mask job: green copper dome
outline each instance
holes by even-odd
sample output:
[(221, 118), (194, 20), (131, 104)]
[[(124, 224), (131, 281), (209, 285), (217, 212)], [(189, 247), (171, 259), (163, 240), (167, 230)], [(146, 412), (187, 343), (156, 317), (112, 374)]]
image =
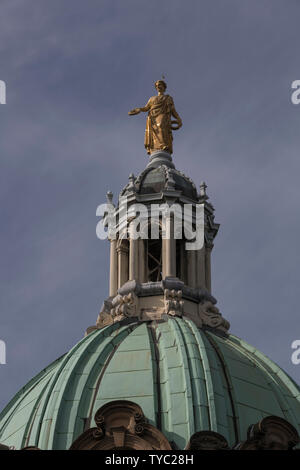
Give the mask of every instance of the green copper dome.
[(68, 449), (77, 437), (89, 428), (95, 426), (94, 415), (101, 406), (114, 400), (129, 400), (139, 405), (150, 423), (160, 429), (167, 439), (181, 449), (185, 447), (191, 435), (200, 430), (211, 430), (222, 434), (231, 445), (246, 438), (247, 427), (267, 416), (275, 415), (285, 419), (300, 432), (300, 391), (298, 386), (277, 366), (257, 350), (235, 336), (223, 337), (207, 330), (198, 329), (190, 319), (174, 317), (162, 322), (120, 322), (92, 332), (82, 340), (65, 355), (54, 362), (33, 379), (17, 394), (0, 415), (0, 443), (18, 448), (35, 445), (42, 449)]

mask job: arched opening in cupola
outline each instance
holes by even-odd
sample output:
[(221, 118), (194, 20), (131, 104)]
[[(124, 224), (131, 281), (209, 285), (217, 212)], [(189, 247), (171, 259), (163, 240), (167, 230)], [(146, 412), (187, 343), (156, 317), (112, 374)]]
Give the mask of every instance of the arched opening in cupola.
[(162, 231), (160, 223), (158, 229), (158, 238), (151, 238), (151, 235), (146, 242), (147, 250), (147, 271), (148, 273), (147, 278), (148, 282), (157, 282), (162, 280), (162, 262), (163, 264), (162, 257), (163, 253), (162, 252)]

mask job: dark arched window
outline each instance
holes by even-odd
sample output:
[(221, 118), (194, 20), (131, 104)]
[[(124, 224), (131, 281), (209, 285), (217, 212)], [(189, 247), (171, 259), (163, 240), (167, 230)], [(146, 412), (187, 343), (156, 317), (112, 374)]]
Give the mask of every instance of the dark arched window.
[(159, 239), (151, 239), (151, 236), (147, 241), (147, 252), (148, 282), (156, 282), (162, 280), (162, 235), (161, 226), (159, 226)]

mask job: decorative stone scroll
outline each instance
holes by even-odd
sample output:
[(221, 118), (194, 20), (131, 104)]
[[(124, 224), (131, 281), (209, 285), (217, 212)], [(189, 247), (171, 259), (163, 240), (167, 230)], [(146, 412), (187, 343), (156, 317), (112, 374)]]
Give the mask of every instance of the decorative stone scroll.
[(223, 330), (221, 331), (226, 332), (229, 330), (230, 324), (221, 314), (219, 310), (213, 303), (209, 301), (205, 301), (199, 305), (199, 317), (201, 321), (201, 326), (207, 326), (213, 328)]
[(132, 292), (125, 295), (119, 295), (113, 300), (112, 305), (111, 314), (113, 318), (119, 320), (125, 317), (131, 317), (137, 315), (137, 299), (136, 295)]
[[(129, 317), (133, 317), (137, 316), (137, 310), (138, 299), (134, 292), (130, 292), (124, 296), (119, 294), (111, 300), (106, 300), (103, 304), (102, 308), (98, 316), (95, 328), (93, 329), (99, 329), (111, 324)], [(91, 328), (87, 333), (93, 330)]]

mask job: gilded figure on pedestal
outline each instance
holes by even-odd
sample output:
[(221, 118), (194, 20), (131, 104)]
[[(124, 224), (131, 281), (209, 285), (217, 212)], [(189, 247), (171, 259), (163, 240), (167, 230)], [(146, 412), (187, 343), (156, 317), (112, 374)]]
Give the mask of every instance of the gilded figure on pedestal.
[[(150, 154), (156, 151), (162, 150), (171, 154), (173, 153), (173, 149), (172, 140), (173, 142), (172, 130), (178, 130), (182, 125), (182, 121), (175, 108), (173, 98), (165, 93), (167, 86), (164, 80), (159, 80), (155, 82), (155, 87), (159, 95), (151, 97), (145, 107), (135, 108), (128, 113), (130, 115), (135, 115), (141, 112), (148, 112), (145, 134), (145, 147), (148, 154)], [(170, 120), (173, 116), (176, 120)]]

